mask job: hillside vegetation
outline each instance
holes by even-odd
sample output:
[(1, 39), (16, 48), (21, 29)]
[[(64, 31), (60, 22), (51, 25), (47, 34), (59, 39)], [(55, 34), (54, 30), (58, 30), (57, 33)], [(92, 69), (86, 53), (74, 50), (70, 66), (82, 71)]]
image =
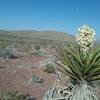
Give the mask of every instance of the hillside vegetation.
[(27, 47), (29, 49), (37, 45), (42, 46), (47, 46), (45, 47), (58, 44), (64, 42), (62, 43), (68, 44), (69, 44), (69, 43), (74, 41), (74, 36), (68, 34), (63, 32), (53, 31), (26, 31), (28, 30), (24, 31), (14, 31), (0, 30), (0, 48), (4, 48), (8, 45), (11, 45), (12, 44), (18, 48), (21, 48), (19, 49), (24, 48), (26, 51)]
[(35, 38), (49, 40), (55, 40), (64, 41), (68, 41), (73, 40), (73, 36), (63, 32), (53, 31), (8, 31), (0, 30), (0, 36), (7, 36), (11, 37), (9, 36), (13, 37), (17, 36), (16, 37), (32, 38), (34, 39)]

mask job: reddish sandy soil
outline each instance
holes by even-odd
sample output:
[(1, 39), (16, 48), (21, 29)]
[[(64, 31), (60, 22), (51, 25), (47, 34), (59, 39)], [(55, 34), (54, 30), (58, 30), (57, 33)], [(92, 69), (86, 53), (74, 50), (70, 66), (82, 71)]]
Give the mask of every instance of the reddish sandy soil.
[[(6, 91), (17, 91), (24, 94), (29, 94), (33, 96), (34, 98), (38, 98), (35, 100), (42, 100), (42, 96), (43, 97), (45, 92), (52, 86), (56, 78), (56, 75), (54, 74), (48, 74), (44, 72), (43, 73), (42, 67), (37, 66), (39, 62), (43, 61), (47, 59), (46, 57), (38, 57), (30, 56), (26, 56), (24, 57), (13, 59), (8, 59), (7, 61), (3, 59), (0, 59), (0, 92), (1, 90)], [(38, 84), (38, 85), (32, 82), (32, 75), (36, 75), (40, 77), (44, 80), (42, 84)], [(98, 95), (99, 97), (100, 88), (99, 86), (98, 91), (99, 89)], [(37, 65), (33, 66), (34, 62), (36, 64), (37, 62)]]
[[(34, 62), (37, 63), (46, 59), (45, 57), (41, 57), (27, 56), (27, 57), (12, 59), (8, 59), (8, 61), (3, 61), (5, 60), (0, 59), (0, 92), (1, 90), (6, 91), (19, 91), (21, 93), (25, 94), (29, 94), (33, 96), (34, 98), (38, 98), (35, 100), (42, 100), (42, 98), (44, 94), (48, 89), (48, 88), (52, 86), (56, 77), (54, 74), (48, 74), (44, 72), (43, 72), (42, 68), (41, 68), (38, 66), (37, 65), (34, 69), (33, 66)], [(42, 80), (44, 80), (42, 84), (37, 84), (33, 83), (31, 79), (32, 79), (32, 75), (37, 75), (42, 78), (44, 79)]]

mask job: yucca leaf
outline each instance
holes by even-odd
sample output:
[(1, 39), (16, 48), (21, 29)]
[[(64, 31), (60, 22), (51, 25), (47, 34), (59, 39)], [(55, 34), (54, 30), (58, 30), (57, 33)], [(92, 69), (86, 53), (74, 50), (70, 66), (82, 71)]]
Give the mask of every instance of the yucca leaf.
[[(74, 76), (73, 72), (67, 66), (65, 67), (65, 66), (62, 65), (58, 63), (56, 63), (58, 66), (57, 66), (57, 70), (64, 74), (67, 75), (73, 79), (78, 79)], [(67, 67), (67, 68), (66, 67)]]
[(84, 65), (80, 56), (78, 50), (76, 50), (76, 48), (72, 46), (70, 49), (65, 49), (69, 51), (70, 55), (72, 55), (72, 56), (74, 59), (75, 60), (83, 67)]
[(100, 75), (100, 69), (95, 69), (97, 70), (93, 70), (95, 71), (86, 76), (88, 78), (90, 78)]
[[(87, 58), (87, 63), (84, 65), (87, 67), (84, 72), (85, 75), (86, 73), (86, 75), (93, 71), (95, 68), (99, 67), (98, 64), (100, 64), (100, 49), (95, 49), (97, 50), (93, 49), (91, 53), (89, 53), (91, 54), (87, 56), (88, 60)], [(94, 58), (91, 58), (92, 57)], [(90, 62), (91, 62), (91, 63), (90, 64)]]
[(93, 49), (92, 48), (92, 52), (90, 52), (90, 55), (87, 62), (87, 66), (89, 66), (94, 62), (95, 62), (98, 57), (100, 57), (100, 47), (99, 49), (97, 48)]
[[(74, 75), (76, 77), (77, 77), (78, 80), (81, 79), (80, 75), (81, 77), (80, 72), (80, 70), (79, 72), (78, 67), (73, 65), (74, 63), (72, 61), (72, 59), (71, 59), (67, 56), (65, 54), (66, 51), (63, 51), (66, 49), (62, 49), (61, 48), (57, 49), (59, 51), (56, 51), (60, 53), (59, 54), (62, 59), (61, 60), (63, 64), (68, 66)], [(67, 69), (66, 68), (66, 70), (67, 70)]]
[(95, 77), (87, 80), (91, 82), (100, 80), (100, 76), (99, 77)]

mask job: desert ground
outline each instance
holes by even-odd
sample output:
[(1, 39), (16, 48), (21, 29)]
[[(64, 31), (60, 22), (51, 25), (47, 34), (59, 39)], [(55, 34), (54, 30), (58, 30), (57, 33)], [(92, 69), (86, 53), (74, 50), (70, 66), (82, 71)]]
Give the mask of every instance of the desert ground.
[[(49, 74), (43, 71), (43, 67), (42, 63), (48, 59), (50, 58), (48, 57), (42, 57), (30, 55), (26, 55), (24, 56), (19, 58), (9, 59), (6, 60), (1, 58), (0, 61), (0, 91), (8, 91), (6, 92), (12, 91), (10, 92), (15, 91), (17, 91), (23, 94), (29, 94), (35, 98), (37, 99), (35, 100), (41, 100), (41, 99), (44, 95), (47, 90), (52, 86), (55, 80), (56, 76), (57, 75), (50, 73), (52, 74)], [(32, 82), (32, 75), (35, 75), (43, 79), (43, 83), (39, 84), (41, 83), (35, 84), (37, 83)]]
[[(27, 55), (29, 54), (25, 55), (21, 57), (17, 58), (7, 59), (0, 58), (0, 91), (13, 92), (17, 91), (21, 93), (22, 94), (29, 94), (34, 98), (36, 98), (33, 100), (42, 100), (43, 97), (46, 91), (54, 84), (56, 77), (57, 76), (53, 73), (48, 74), (48, 73), (43, 71), (44, 63), (46, 61), (49, 59), (49, 61), (51, 56), (41, 56)], [(37, 84), (32, 81), (32, 75), (35, 75), (43, 79), (43, 83), (39, 83)], [(100, 96), (99, 94), (100, 90), (100, 87), (97, 88), (98, 92), (98, 96)]]

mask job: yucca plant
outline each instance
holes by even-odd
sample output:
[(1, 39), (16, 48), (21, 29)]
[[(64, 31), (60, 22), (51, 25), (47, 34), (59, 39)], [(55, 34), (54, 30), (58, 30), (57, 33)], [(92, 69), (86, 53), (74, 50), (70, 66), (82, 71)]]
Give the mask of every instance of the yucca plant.
[[(80, 32), (78, 36), (77, 35), (78, 45), (76, 46), (71, 46), (68, 48), (67, 48), (60, 46), (57, 48), (56, 49), (57, 54), (53, 54), (59, 59), (60, 63), (56, 61), (57, 67), (57, 71), (58, 71), (64, 75), (70, 77), (70, 80), (68, 84), (65, 84), (65, 86), (59, 86), (55, 85), (55, 87), (47, 92), (49, 94), (45, 95), (44, 100), (98, 100), (98, 99), (95, 95), (93, 91), (93, 87), (92, 87), (95, 82), (100, 81), (100, 48), (94, 47), (93, 48), (94, 36), (94, 31), (87, 26), (83, 26), (80, 30)], [(65, 79), (67, 81), (68, 81), (66, 77)], [(62, 77), (59, 78), (62, 80)], [(91, 40), (88, 40), (89, 39)]]
[(65, 73), (66, 75), (70, 76), (70, 78), (74, 80), (74, 82), (76, 81), (79, 85), (81, 81), (84, 80), (88, 82), (88, 83), (92, 83), (98, 80), (100, 80), (100, 48), (91, 48), (91, 50), (89, 50), (87, 54), (84, 57), (84, 53), (79, 51), (81, 50), (78, 48), (73, 47), (67, 48), (63, 48), (59, 47), (61, 48), (57, 48), (57, 52), (58, 52), (57, 58), (63, 63), (61, 64), (57, 63), (58, 66), (61, 72)]

